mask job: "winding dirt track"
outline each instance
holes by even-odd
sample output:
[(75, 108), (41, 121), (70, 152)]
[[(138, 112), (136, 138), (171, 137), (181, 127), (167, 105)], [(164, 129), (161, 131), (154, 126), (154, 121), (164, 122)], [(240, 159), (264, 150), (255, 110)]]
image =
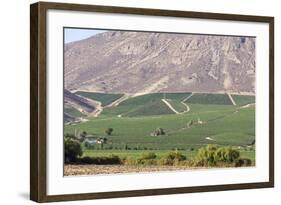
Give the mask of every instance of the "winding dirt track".
[(179, 114), (179, 112), (173, 108), (173, 106), (165, 99), (161, 99), (163, 103), (164, 102), (175, 114)]
[(234, 106), (236, 106), (236, 103), (232, 97), (230, 93), (227, 93), (228, 96)]
[(187, 100), (191, 97), (192, 97), (193, 93), (190, 94), (190, 95), (181, 101), (181, 105), (182, 103), (186, 108), (186, 110), (182, 112), (178, 112), (166, 99), (161, 99), (163, 103), (164, 102), (175, 114), (182, 114), (186, 113), (190, 111), (190, 107), (184, 102)]

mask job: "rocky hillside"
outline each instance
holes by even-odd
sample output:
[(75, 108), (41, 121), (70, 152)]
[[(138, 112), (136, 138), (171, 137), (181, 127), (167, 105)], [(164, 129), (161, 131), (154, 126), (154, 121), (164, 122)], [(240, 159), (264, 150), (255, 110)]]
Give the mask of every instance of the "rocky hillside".
[(73, 90), (86, 90), (96, 92), (127, 93), (174, 92), (210, 92), (255, 93), (255, 38), (182, 34), (155, 33), (141, 32), (129, 32), (111, 31), (109, 32), (101, 33), (87, 39), (71, 43), (65, 44), (65, 81), (66, 89)]
[(69, 122), (78, 120), (77, 117), (74, 116), (66, 112), (65, 111), (67, 109), (73, 109), (78, 111), (82, 113), (80, 114), (84, 114), (87, 115), (91, 113), (96, 110), (94, 103), (93, 104), (90, 100), (77, 95), (65, 89), (64, 91), (64, 120), (65, 122)]

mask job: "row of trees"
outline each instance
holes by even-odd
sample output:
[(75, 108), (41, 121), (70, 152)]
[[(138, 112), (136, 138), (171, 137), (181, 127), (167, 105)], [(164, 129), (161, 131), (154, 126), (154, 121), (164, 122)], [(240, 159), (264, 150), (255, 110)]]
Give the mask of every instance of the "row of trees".
[(108, 163), (134, 165), (167, 165), (171, 166), (176, 165), (184, 165), (192, 167), (231, 167), (250, 166), (253, 162), (249, 159), (245, 158), (241, 158), (239, 151), (230, 147), (219, 147), (212, 145), (208, 145), (199, 149), (196, 156), (192, 159), (187, 159), (182, 153), (177, 150), (169, 153), (168, 155), (158, 159), (157, 158), (156, 154), (152, 152), (144, 153), (140, 159), (134, 159), (130, 158), (126, 159), (122, 162), (119, 156), (104, 157), (92, 158), (86, 157), (80, 158), (83, 154), (81, 143), (77, 140), (69, 138), (64, 139), (64, 143), (65, 163), (76, 163), (101, 164)]

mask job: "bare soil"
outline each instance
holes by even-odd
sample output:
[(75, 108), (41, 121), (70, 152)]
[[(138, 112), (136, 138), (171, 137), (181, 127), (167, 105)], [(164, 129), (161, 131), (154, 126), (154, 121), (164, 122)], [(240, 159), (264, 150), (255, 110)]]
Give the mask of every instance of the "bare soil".
[(86, 175), (107, 174), (128, 173), (151, 172), (162, 171), (188, 170), (195, 169), (190, 167), (184, 166), (137, 166), (117, 165), (65, 165), (64, 168), (64, 175), (66, 176), (81, 175)]

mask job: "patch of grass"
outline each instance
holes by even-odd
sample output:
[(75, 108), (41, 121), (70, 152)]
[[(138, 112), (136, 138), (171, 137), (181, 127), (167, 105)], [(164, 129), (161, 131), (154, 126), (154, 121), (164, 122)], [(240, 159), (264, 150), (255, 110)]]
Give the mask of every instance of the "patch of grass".
[(198, 104), (208, 104), (225, 105), (231, 105), (232, 103), (229, 98), (226, 94), (212, 94), (196, 93), (186, 101), (187, 103)]
[(102, 106), (105, 106), (110, 104), (123, 96), (123, 94), (119, 94), (105, 93), (89, 92), (79, 91), (74, 94), (76, 94), (80, 95), (84, 97), (92, 99), (98, 101), (102, 103)]
[(127, 117), (144, 116), (151, 116), (167, 114), (174, 114), (174, 112), (161, 101), (157, 101), (159, 102), (151, 102), (144, 104), (146, 105), (139, 106), (135, 109), (133, 109), (127, 112), (122, 114), (122, 116)]
[(232, 133), (226, 132), (228, 133), (221, 133), (210, 137), (214, 140), (214, 142), (218, 143), (222, 145), (229, 145), (229, 144), (238, 146), (242, 144), (247, 145), (245, 144), (250, 144), (255, 138), (255, 136), (250, 136), (246, 134), (248, 133), (243, 133), (235, 132), (237, 133)]
[(179, 112), (183, 112), (187, 110), (187, 107), (182, 103), (180, 102), (182, 101), (168, 99), (167, 100), (174, 109)]
[(68, 107), (70, 108), (64, 108), (64, 113), (65, 113), (71, 116), (76, 117), (85, 117), (85, 114), (84, 114), (78, 110), (74, 108), (70, 107), (72, 108)]
[(174, 112), (166, 105), (162, 101), (164, 98), (172, 100), (176, 105), (181, 110), (186, 110), (186, 107), (179, 102), (184, 99), (192, 93), (153, 93), (151, 94), (147, 94), (130, 98), (122, 102), (116, 107), (104, 109), (103, 113), (102, 111), (102, 116), (115, 116), (120, 115), (129, 117), (146, 116), (164, 115), (169, 114), (174, 114)]
[(186, 98), (192, 94), (189, 92), (186, 93), (167, 93), (163, 94), (163, 98), (175, 100), (180, 101), (182, 101)]
[(242, 106), (248, 104), (255, 103), (255, 96), (238, 95), (237, 95), (231, 95), (233, 99), (236, 103), (238, 105)]
[[(215, 138), (212, 143), (224, 145), (244, 145), (250, 143), (255, 135), (255, 108), (248, 108), (242, 109), (237, 112), (235, 106), (232, 106), (232, 108), (201, 110), (179, 115), (168, 115), (133, 117), (120, 117), (122, 118), (105, 116), (97, 118), (90, 118), (88, 122), (81, 123), (76, 125), (65, 125), (65, 133), (73, 134), (75, 130), (86, 131), (89, 133), (95, 133), (96, 136), (104, 136), (104, 130), (111, 126), (114, 130), (113, 136), (108, 136), (108, 140), (114, 148), (116, 146), (123, 147), (126, 143), (132, 150), (138, 147), (150, 149), (188, 149), (191, 147), (196, 148), (211, 142), (206, 137)], [(166, 135), (162, 136), (150, 136), (150, 134), (159, 127), (164, 128)], [(186, 126), (192, 119), (195, 123), (190, 127)], [(197, 121), (199, 117), (203, 124), (198, 124)], [(194, 106), (191, 105), (191, 111)]]

